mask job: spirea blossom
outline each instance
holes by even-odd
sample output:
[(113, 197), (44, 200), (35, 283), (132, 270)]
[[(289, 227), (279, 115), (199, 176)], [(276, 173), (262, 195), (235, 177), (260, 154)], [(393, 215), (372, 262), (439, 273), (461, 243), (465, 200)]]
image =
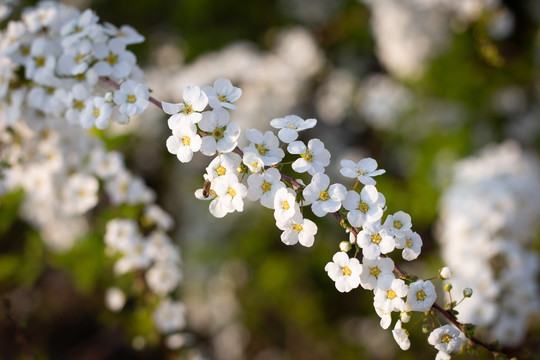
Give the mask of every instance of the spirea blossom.
[(342, 168), (340, 171), (343, 176), (351, 178), (357, 178), (362, 184), (367, 185), (375, 185), (376, 181), (371, 177), (380, 175), (386, 172), (382, 169), (377, 170), (377, 163), (374, 159), (370, 158), (365, 158), (356, 163), (350, 160), (345, 159), (340, 162)]
[(308, 172), (311, 176), (325, 171), (325, 167), (329, 165), (330, 161), (330, 153), (324, 146), (323, 142), (318, 139), (310, 139), (307, 146), (301, 141), (296, 141), (292, 142), (288, 145), (287, 150), (290, 154), (297, 154), (301, 157), (294, 161), (292, 165), (293, 170), (299, 173)]
[(171, 116), (168, 121), (168, 125), (171, 130), (185, 124), (194, 124), (200, 121), (202, 118), (201, 112), (205, 109), (208, 104), (208, 98), (204, 92), (197, 86), (187, 86), (183, 92), (183, 102), (179, 103), (172, 103), (162, 102), (163, 111)]
[(273, 128), (280, 129), (278, 134), (279, 139), (285, 143), (290, 143), (294, 141), (298, 138), (298, 132), (301, 131), (312, 128), (316, 125), (317, 121), (316, 119), (310, 119), (304, 120), (296, 115), (288, 115), (283, 118), (276, 118), (271, 120), (270, 124)]
[(461, 337), (461, 332), (457, 329), (450, 325), (444, 325), (432, 331), (429, 336), (428, 339), (429, 344), (433, 345), (436, 349), (447, 354), (451, 354), (460, 350), (463, 343), (463, 339)]
[(328, 213), (332, 213), (337, 211), (341, 208), (341, 204), (346, 195), (346, 188), (341, 184), (334, 184), (330, 185), (330, 179), (327, 174), (318, 173), (313, 176), (311, 183), (302, 191), (307, 204), (312, 204), (312, 212), (320, 218)]
[(143, 112), (148, 107), (149, 91), (146, 85), (138, 83), (132, 80), (127, 80), (121, 84), (120, 89), (114, 92), (114, 101), (116, 105), (119, 105), (119, 110), (121, 114), (128, 116), (132, 116)]
[(348, 292), (360, 285), (360, 275), (362, 272), (362, 267), (357, 258), (349, 258), (347, 254), (343, 252), (338, 252), (333, 257), (333, 261), (326, 264), (325, 269), (331, 279), (335, 281), (336, 289), (341, 292)]
[(209, 104), (214, 109), (223, 107), (232, 110), (236, 109), (236, 105), (232, 104), (235, 102), (241, 97), (242, 93), (241, 89), (233, 86), (230, 80), (223, 78), (218, 78), (214, 83), (214, 87), (207, 86), (202, 89), (206, 94), (208, 98)]

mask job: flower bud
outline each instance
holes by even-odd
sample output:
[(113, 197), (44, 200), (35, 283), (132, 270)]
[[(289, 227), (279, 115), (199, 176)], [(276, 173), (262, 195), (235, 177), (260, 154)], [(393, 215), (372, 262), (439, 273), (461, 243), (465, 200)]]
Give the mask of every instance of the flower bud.
[(431, 329), (429, 325), (425, 324), (423, 325), (422, 326), (422, 331), (425, 335), (426, 334), (431, 332)]
[(105, 101), (108, 102), (113, 102), (113, 96), (112, 92), (107, 92), (104, 96)]
[(446, 285), (445, 283), (443, 287), (444, 291), (445, 291), (449, 292), (452, 288), (452, 285), (448, 283), (446, 283)]
[(339, 245), (340, 250), (344, 252), (348, 252), (351, 248), (352, 247), (350, 242), (348, 241), (341, 241)]
[(474, 291), (470, 288), (465, 288), (463, 291), (464, 298), (465, 297), (470, 298), (472, 296), (473, 292)]
[(439, 277), (444, 280), (447, 280), (451, 278), (452, 274), (451, 269), (448, 267), (444, 267), (439, 270)]
[(412, 313), (403, 311), (403, 312), (400, 313), (400, 320), (403, 322), (401, 323), (406, 323), (410, 321), (411, 317), (411, 314)]

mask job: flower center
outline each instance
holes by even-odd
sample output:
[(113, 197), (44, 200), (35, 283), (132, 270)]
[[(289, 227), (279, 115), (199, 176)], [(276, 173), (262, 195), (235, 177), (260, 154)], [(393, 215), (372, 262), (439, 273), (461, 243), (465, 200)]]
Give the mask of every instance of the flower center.
[(117, 63), (118, 59), (117, 55), (113, 54), (110, 54), (106, 59), (107, 62), (111, 65), (113, 65)]
[(442, 334), (440, 341), (447, 344), (452, 340), (452, 336), (448, 334), (444, 334), (443, 336)]
[(186, 115), (190, 115), (194, 111), (191, 105), (186, 103), (185, 101), (184, 103), (184, 107), (182, 111), (180, 111)]
[(45, 64), (46, 59), (43, 57), (38, 57), (34, 58), (35, 63), (37, 67), (43, 67)]
[(100, 109), (98, 107), (94, 107), (93, 114), (94, 117), (97, 118), (100, 116)]
[(425, 290), (421, 290), (416, 293), (416, 297), (418, 301), (422, 301), (426, 299), (427, 295), (424, 291)]
[(234, 198), (236, 194), (236, 191), (231, 187), (229, 187), (227, 191), (227, 192), (230, 196)]
[(377, 278), (378, 276), (381, 272), (381, 271), (377, 266), (370, 269), (370, 274), (375, 277)]
[(401, 222), (397, 220), (394, 220), (393, 225), (394, 228), (398, 229), (398, 230), (402, 228), (402, 226), (403, 226)]
[(83, 101), (74, 99), (73, 102), (73, 108), (77, 109), (78, 110), (83, 110), (84, 108), (84, 103)]
[(359, 204), (358, 209), (361, 212), (365, 214), (369, 209), (369, 205), (366, 203), (361, 201)]
[(298, 233), (300, 233), (303, 229), (303, 227), (299, 224), (294, 224), (292, 227), (292, 229), (296, 231)]
[(312, 162), (313, 160), (313, 156), (309, 151), (308, 149), (304, 154), (301, 154), (301, 157), (305, 159), (308, 162)]
[(269, 151), (268, 149), (264, 147), (264, 144), (256, 144), (255, 146), (260, 155), (263, 156)]
[(219, 175), (217, 176), (222, 176), (226, 174), (226, 168), (221, 165), (216, 168), (216, 173)]
[(284, 201), (282, 204), (282, 208), (285, 210), (289, 210), (290, 209), (290, 205), (289, 205), (288, 201)]
[(327, 201), (331, 198), (330, 197), (328, 193), (328, 191), (325, 190), (320, 192), (318, 200), (323, 201)]
[(254, 168), (258, 168), (258, 164), (259, 166), (258, 162), (254, 162), (250, 165)]
[(381, 235), (377, 233), (378, 234), (373, 234), (371, 237), (371, 242), (376, 244), (379, 245), (382, 239)]
[(272, 186), (272, 184), (266, 181), (263, 181), (263, 185), (262, 183), (261, 188), (264, 193), (270, 191)]
[(217, 140), (219, 140), (223, 138), (224, 136), (224, 132), (226, 128), (224, 127), (222, 128), (217, 128), (212, 132), (212, 136)]
[(75, 58), (75, 62), (78, 64), (82, 62), (85, 58), (85, 55), (83, 54), (78, 54)]
[(129, 103), (135, 103), (136, 101), (136, 96), (132, 94), (130, 94), (129, 96), (128, 94), (127, 101)]
[(411, 239), (406, 239), (406, 247), (408, 248), (412, 248), (412, 243)]
[(388, 290), (387, 293), (387, 298), (391, 300), (395, 299), (397, 296), (394, 290)]
[(225, 95), (219, 95), (218, 98), (219, 101), (222, 102), (228, 102), (228, 101)]
[(188, 146), (190, 145), (190, 141), (191, 141), (189, 136), (184, 136), (180, 138), (182, 139), (181, 140), (184, 146)]
[(351, 269), (349, 267), (345, 266), (343, 267), (342, 268), (342, 274), (346, 276), (350, 276), (352, 273)]

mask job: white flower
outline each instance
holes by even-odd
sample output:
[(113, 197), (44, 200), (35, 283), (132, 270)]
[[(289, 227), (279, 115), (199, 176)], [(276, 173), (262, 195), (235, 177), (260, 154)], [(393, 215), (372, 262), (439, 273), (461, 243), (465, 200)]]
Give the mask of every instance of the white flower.
[(373, 290), (377, 286), (378, 280), (383, 277), (388, 275), (393, 276), (394, 264), (393, 260), (389, 258), (371, 259), (364, 258), (362, 266), (363, 270), (360, 278), (361, 286), (365, 289), (369, 290)]
[(99, 189), (99, 183), (95, 177), (78, 173), (76, 173), (70, 176), (63, 190), (63, 198), (64, 210), (69, 214), (82, 214), (92, 208), (97, 204), (98, 198), (97, 193)]
[(90, 9), (86, 9), (78, 18), (73, 18), (67, 22), (63, 25), (60, 31), (60, 35), (62, 35), (62, 39), (61, 43), (63, 48), (70, 48), (78, 42), (82, 41), (83, 38), (97, 31), (99, 27), (97, 23), (99, 19)]
[(283, 222), (293, 217), (295, 213), (300, 212), (299, 206), (296, 202), (296, 195), (294, 191), (290, 188), (282, 187), (276, 191), (274, 199), (274, 216), (277, 222)]
[(253, 152), (245, 152), (243, 158), (243, 162), (249, 169), (252, 173), (258, 173), (262, 171), (264, 167), (264, 163), (262, 159), (257, 153)]
[(86, 129), (89, 129), (95, 126), (99, 129), (104, 129), (108, 127), (110, 118), (112, 111), (111, 105), (105, 101), (104, 97), (98, 96), (89, 99), (86, 104), (84, 109), (81, 114), (80, 119), (82, 127)]
[(287, 245), (293, 245), (299, 242), (302, 245), (306, 247), (311, 247), (314, 242), (314, 236), (317, 232), (317, 226), (311, 220), (303, 218), (300, 213), (296, 213), (293, 217), (283, 221), (278, 221), (276, 224), (279, 229), (283, 230), (281, 237), (282, 242)]
[(359, 194), (355, 191), (348, 191), (343, 202), (343, 207), (350, 212), (347, 213), (347, 218), (351, 225), (355, 227), (360, 227), (366, 223), (373, 223), (379, 221), (382, 217), (385, 204), (385, 198), (377, 190), (373, 185), (366, 185)]
[(149, 222), (156, 225), (159, 229), (167, 231), (172, 229), (174, 222), (173, 218), (159, 206), (156, 204), (151, 204), (146, 206), (144, 210), (144, 217), (145, 221)]
[(236, 168), (237, 169), (241, 162), (240, 158), (237, 154), (231, 153), (221, 154), (215, 157), (210, 163), (206, 169), (207, 176), (207, 180), (212, 181), (217, 178), (221, 176), (236, 176), (237, 174)]
[(450, 325), (444, 325), (432, 331), (428, 338), (428, 342), (441, 352), (448, 354), (455, 352), (460, 350), (463, 343), (460, 331)]
[(378, 316), (381, 318), (380, 323), (381, 328), (386, 329), (391, 325), (392, 319), (391, 315), (392, 311), (384, 311), (375, 301), (374, 304), (374, 308)]
[(164, 232), (159, 230), (151, 233), (146, 239), (147, 244), (145, 249), (147, 256), (151, 258), (154, 262), (176, 262), (180, 261), (180, 249), (174, 246), (169, 236)]
[(179, 161), (185, 163), (191, 161), (194, 152), (199, 151), (202, 141), (200, 136), (196, 132), (196, 126), (192, 124), (186, 124), (183, 126), (175, 127), (173, 130), (173, 135), (167, 139), (166, 144), (168, 151), (173, 154), (176, 154)]
[(394, 250), (395, 246), (395, 240), (387, 231), (384, 227), (377, 223), (369, 223), (364, 225), (362, 231), (360, 231), (357, 237), (357, 242), (363, 251), (364, 257), (368, 259), (376, 259), (381, 254), (386, 254)]
[(279, 139), (285, 143), (290, 143), (294, 141), (298, 138), (298, 132), (304, 130), (312, 128), (316, 125), (317, 121), (316, 119), (310, 119), (304, 120), (296, 115), (288, 115), (283, 118), (276, 118), (270, 121), (270, 125), (274, 128), (279, 129), (278, 135)]
[(408, 337), (409, 336), (408, 331), (402, 328), (402, 324), (401, 320), (398, 320), (395, 325), (394, 329), (392, 331), (393, 336), (396, 342), (400, 347), (403, 350), (408, 350), (410, 347), (410, 341)]
[(335, 285), (338, 291), (343, 292), (348, 292), (360, 285), (360, 275), (362, 272), (362, 267), (357, 258), (349, 258), (347, 254), (340, 251), (333, 256), (333, 262), (328, 262), (325, 267), (325, 270), (330, 278), (335, 281)]
[(196, 86), (187, 86), (183, 92), (183, 103), (172, 103), (162, 102), (162, 106), (165, 113), (172, 115), (167, 122), (170, 129), (173, 129), (184, 124), (194, 124), (200, 121), (202, 118), (201, 112), (205, 109), (208, 104), (208, 99), (205, 93)]
[(84, 39), (77, 44), (66, 48), (58, 60), (57, 67), (59, 74), (72, 75), (76, 75), (84, 73), (88, 68), (89, 64), (92, 59), (92, 43), (88, 40)]
[(112, 38), (107, 44), (102, 42), (95, 44), (93, 49), (93, 53), (98, 62), (92, 67), (98, 76), (109, 76), (118, 79), (125, 79), (130, 75), (136, 63), (136, 59), (133, 53), (125, 49), (126, 44), (119, 39)]
[(407, 294), (408, 288), (403, 280), (394, 278), (394, 276), (385, 276), (380, 278), (374, 290), (375, 295), (374, 300), (385, 312), (398, 311), (403, 311), (405, 308), (405, 303), (403, 299)]
[(357, 178), (362, 184), (367, 185), (375, 185), (376, 181), (371, 178), (373, 177), (385, 173), (385, 170), (381, 169), (377, 170), (377, 163), (374, 159), (370, 158), (365, 158), (356, 163), (350, 160), (345, 159), (340, 162), (342, 168), (340, 171), (343, 176), (351, 178)]
[(410, 284), (408, 294), (407, 293), (406, 311), (415, 311), (424, 312), (430, 309), (437, 297), (434, 285), (429, 281), (425, 281), (420, 279)]
[(30, 50), (30, 55), (25, 64), (25, 75), (27, 79), (30, 79), (40, 84), (47, 84), (52, 76), (53, 77), (56, 64), (55, 47), (52, 42), (43, 38), (38, 38), (32, 42)]
[(120, 288), (116, 287), (109, 287), (105, 292), (105, 303), (107, 308), (112, 311), (116, 312), (120, 311), (123, 307), (125, 303), (126, 299), (124, 292)]
[(341, 202), (345, 199), (346, 193), (346, 188), (341, 184), (334, 184), (330, 185), (330, 179), (325, 173), (318, 173), (313, 176), (311, 183), (302, 191), (307, 204), (311, 203), (313, 213), (319, 217), (338, 211), (341, 206)]
[(116, 218), (109, 221), (106, 226), (106, 230), (104, 240), (106, 245), (111, 249), (111, 253), (127, 251), (133, 239), (140, 237), (140, 233), (136, 222), (130, 219), (124, 219)]
[(307, 147), (302, 141), (294, 141), (288, 145), (287, 150), (290, 154), (299, 154), (300, 158), (294, 161), (292, 165), (293, 170), (299, 173), (303, 173), (307, 171), (310, 175), (314, 175), (317, 173), (323, 173), (326, 166), (328, 166), (330, 162), (330, 152), (326, 150), (322, 141), (316, 138), (309, 140)]
[(205, 155), (210, 156), (214, 155), (216, 151), (220, 153), (227, 153), (233, 151), (237, 144), (241, 131), (240, 126), (236, 123), (229, 123), (230, 116), (228, 111), (222, 108), (218, 108), (211, 111), (202, 112), (202, 118), (198, 123), (199, 128), (209, 135), (202, 138), (201, 152)]
[(130, 116), (141, 113), (148, 107), (149, 92), (148, 88), (145, 84), (138, 83), (132, 80), (127, 80), (121, 84), (120, 88), (114, 92), (114, 103), (120, 106), (119, 110), (122, 115)]
[(182, 274), (178, 266), (174, 262), (168, 261), (163, 262), (159, 262), (155, 264), (147, 271), (145, 276), (147, 284), (151, 291), (159, 295), (165, 295), (176, 289), (182, 278)]
[(145, 269), (150, 265), (151, 261), (150, 257), (147, 254), (146, 248), (147, 242), (142, 239), (142, 237), (134, 237), (127, 243), (127, 247), (123, 251), (124, 256), (115, 264), (115, 270), (118, 275), (123, 274), (134, 269)]
[(263, 134), (261, 131), (254, 129), (248, 129), (245, 133), (247, 139), (251, 142), (249, 146), (243, 148), (243, 152), (253, 152), (259, 155), (264, 162), (265, 166), (275, 165), (281, 161), (285, 155), (283, 150), (279, 146), (279, 140), (271, 131), (267, 131)]
[(71, 91), (64, 95), (63, 99), (66, 106), (65, 117), (70, 123), (75, 124), (80, 124), (81, 119), (81, 115), (85, 107), (85, 102), (90, 94), (90, 90), (86, 86), (77, 83), (72, 87)]
[(410, 215), (402, 211), (399, 211), (392, 215), (388, 215), (383, 225), (395, 236), (403, 236), (406, 231), (410, 230), (412, 226), (411, 219)]
[(209, 104), (214, 109), (222, 107), (233, 110), (237, 108), (233, 103), (237, 101), (241, 97), (242, 93), (241, 89), (233, 86), (230, 80), (222, 78), (218, 78), (214, 83), (214, 87), (207, 86), (202, 89), (206, 94), (208, 96)]
[(164, 299), (159, 305), (153, 313), (153, 319), (156, 326), (159, 331), (164, 334), (183, 329), (186, 324), (185, 312), (185, 308), (184, 304), (178, 301), (173, 301), (169, 299)]
[(253, 201), (260, 200), (261, 205), (274, 210), (274, 198), (276, 193), (280, 188), (284, 188), (285, 184), (281, 180), (281, 175), (278, 169), (273, 168), (269, 168), (262, 173), (250, 175), (247, 180), (248, 186), (248, 192), (247, 197)]
[(210, 203), (210, 211), (214, 216), (219, 218), (224, 216), (227, 214), (235, 211), (242, 212), (244, 204), (243, 200), (247, 193), (247, 188), (242, 183), (238, 182), (237, 176), (220, 176), (212, 181), (212, 187), (217, 197)]
[(406, 261), (411, 261), (417, 258), (421, 252), (422, 242), (421, 238), (419, 234), (409, 229), (409, 230), (405, 232), (402, 236), (395, 237), (396, 247), (398, 249), (403, 249), (402, 254), (403, 259), (408, 260)]

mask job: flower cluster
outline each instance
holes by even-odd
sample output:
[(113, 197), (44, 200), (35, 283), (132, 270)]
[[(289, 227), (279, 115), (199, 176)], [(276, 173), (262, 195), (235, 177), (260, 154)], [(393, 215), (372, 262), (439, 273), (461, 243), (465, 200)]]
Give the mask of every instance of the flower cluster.
[[(127, 169), (121, 153), (106, 150), (105, 144), (99, 139), (88, 136), (87, 128), (106, 128), (111, 119), (126, 124), (128, 117), (143, 112), (148, 105), (149, 89), (137, 80), (142, 74), (133, 55), (125, 46), (143, 41), (143, 37), (129, 26), (117, 28), (110, 24), (100, 25), (97, 16), (90, 10), (82, 11), (53, 2), (43, 2), (35, 7), (25, 9), (21, 21), (10, 21), (5, 30), (0, 33), (0, 177), (0, 193), (24, 189), (24, 195), (19, 211), (22, 218), (39, 230), (47, 247), (56, 252), (67, 252), (91, 229), (89, 212), (97, 208), (101, 197), (114, 207), (133, 207), (136, 215), (129, 218), (115, 218), (109, 221), (104, 238), (108, 254), (116, 259), (114, 270), (118, 276), (132, 271), (143, 273), (148, 288), (159, 299), (141, 306), (155, 307), (153, 319), (157, 329), (165, 335), (185, 327), (183, 304), (173, 299), (175, 290), (181, 281), (180, 250), (165, 233), (173, 228), (172, 218), (155, 203), (155, 194), (140, 178)], [(113, 312), (123, 308), (126, 296), (121, 288), (111, 287), (106, 293), (106, 304)], [(103, 84), (117, 88), (114, 92), (103, 92)], [(123, 82), (116, 87), (110, 80)]]
[[(141, 113), (148, 106), (149, 92), (147, 87), (141, 83), (142, 71), (138, 68), (134, 54), (125, 48), (129, 45), (142, 42), (144, 38), (129, 26), (116, 27), (110, 24), (102, 25), (98, 23), (99, 19), (90, 9), (81, 13), (76, 9), (52, 2), (43, 2), (35, 7), (24, 9), (21, 21), (10, 21), (0, 37), (0, 69), (2, 84), (0, 93), (1, 115), (0, 127), (11, 125), (24, 116), (30, 128), (39, 129), (49, 117), (65, 117), (69, 122), (79, 124), (88, 129), (94, 127), (104, 130), (112, 119), (120, 123), (127, 123), (130, 116)], [(98, 87), (100, 76), (124, 83), (113, 92), (106, 92)], [(19, 112), (23, 105), (33, 116)]]
[(463, 160), (455, 167), (452, 185), (446, 190), (441, 205), (441, 215), (438, 228), (443, 258), (453, 269), (452, 286), (459, 292), (468, 287), (474, 291), (474, 295), (461, 305), (458, 318), (463, 321), (474, 323), (505, 345), (519, 345), (524, 337), (532, 317), (540, 312), (537, 277), (540, 271), (538, 254), (532, 249), (535, 238), (530, 236), (538, 231), (537, 219), (540, 215), (540, 170), (534, 158), (523, 151), (513, 141), (497, 146), (488, 147), (478, 156)]
[[(386, 199), (376, 188), (375, 177), (384, 173), (374, 159), (366, 158), (356, 162), (346, 159), (341, 160), (341, 174), (356, 181), (351, 191), (339, 183), (331, 184), (330, 177), (324, 172), (332, 157), (320, 139), (311, 139), (306, 143), (298, 139), (298, 132), (314, 127), (318, 121), (314, 119), (304, 120), (294, 114), (272, 120), (270, 124), (279, 133), (249, 129), (245, 131), (245, 139), (249, 144), (241, 149), (237, 146), (240, 136), (240, 128), (229, 120), (234, 103), (242, 92), (228, 80), (221, 78), (211, 87), (185, 87), (182, 103), (162, 103), (164, 111), (170, 115), (168, 123), (173, 135), (167, 139), (167, 148), (182, 162), (189, 162), (197, 150), (206, 155), (215, 155), (217, 146), (221, 149), (206, 168), (203, 187), (194, 193), (197, 198), (210, 201), (209, 209), (212, 215), (221, 218), (232, 212), (242, 212), (246, 198), (273, 210), (277, 228), (283, 231), (281, 239), (285, 245), (300, 244), (309, 248), (314, 244), (317, 227), (313, 221), (305, 217), (303, 209), (308, 206), (316, 217), (322, 217), (330, 213), (346, 222), (345, 228), (350, 232), (350, 241), (340, 244), (341, 249), (324, 268), (339, 292), (348, 292), (360, 286), (374, 292), (374, 308), (380, 316), (383, 329), (391, 326), (391, 312), (401, 312), (401, 318), (394, 330), (396, 340), (403, 349), (408, 348), (408, 333), (401, 326), (410, 319), (412, 312), (425, 312), (430, 310), (436, 299), (435, 285), (429, 280), (410, 281), (396, 276), (394, 261), (386, 255), (398, 249), (405, 260), (411, 261), (419, 256), (422, 244), (420, 236), (412, 230), (411, 216), (401, 210), (383, 219)], [(310, 176), (309, 184), (284, 174), (287, 166), (281, 162), (285, 155), (284, 148), (295, 158), (289, 166), (293, 172)], [(219, 102), (208, 100), (214, 93), (221, 94), (221, 100), (227, 107)], [(354, 246), (357, 250), (352, 258), (347, 253)], [(363, 255), (362, 262), (355, 257), (360, 251)], [(212, 145), (203, 149), (203, 143)], [(228, 131), (232, 125), (234, 132)]]

